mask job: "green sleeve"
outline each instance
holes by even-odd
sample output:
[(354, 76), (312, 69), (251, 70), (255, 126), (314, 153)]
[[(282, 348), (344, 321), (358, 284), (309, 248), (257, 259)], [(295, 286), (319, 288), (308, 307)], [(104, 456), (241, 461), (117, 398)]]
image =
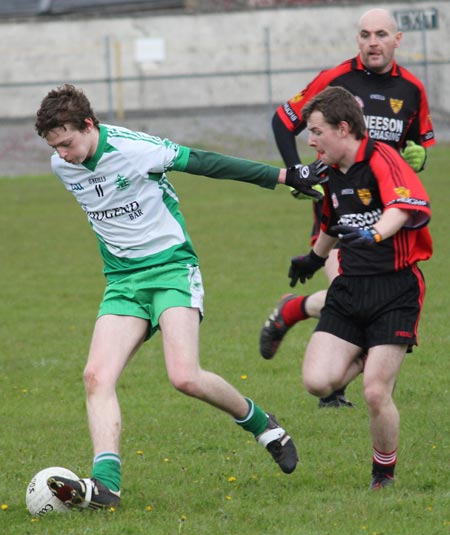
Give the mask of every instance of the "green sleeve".
[(253, 161), (228, 156), (213, 152), (189, 148), (181, 146), (179, 154), (174, 163), (173, 169), (196, 175), (220, 179), (227, 179), (240, 181), (255, 184), (268, 189), (274, 189), (278, 182), (279, 168)]

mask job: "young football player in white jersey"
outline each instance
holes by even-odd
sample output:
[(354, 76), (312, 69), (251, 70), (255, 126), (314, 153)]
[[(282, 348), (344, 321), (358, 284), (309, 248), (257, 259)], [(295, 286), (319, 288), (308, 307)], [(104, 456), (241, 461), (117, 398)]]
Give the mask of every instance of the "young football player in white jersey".
[(285, 473), (294, 472), (298, 459), (294, 442), (272, 414), (267, 413), (219, 376), (201, 368), (199, 360), (199, 327), (203, 309), (203, 285), (197, 257), (179, 210), (177, 195), (166, 177), (166, 171), (176, 170), (209, 177), (238, 180), (273, 189), (279, 182), (314, 195), (313, 185), (323, 181), (327, 168), (320, 162), (286, 170), (250, 161), (185, 147), (168, 140), (120, 127), (100, 124), (85, 94), (74, 86), (67, 84), (49, 92), (38, 110), (35, 125), (37, 132), (55, 151), (51, 159), (52, 169), (63, 184), (77, 199), (97, 237), (107, 283), (93, 333), (88, 359), (83, 375), (87, 398), (87, 411), (94, 456), (92, 478), (69, 480), (57, 476), (49, 478), (48, 484), (54, 494), (68, 505), (95, 509), (115, 506), (120, 502), (121, 461), (119, 446), (121, 431), (121, 414), (115, 386), (125, 367), (141, 345), (160, 329), (168, 376), (173, 386), (182, 393), (206, 402), (232, 416), (237, 424), (254, 435), (257, 441), (265, 447)]

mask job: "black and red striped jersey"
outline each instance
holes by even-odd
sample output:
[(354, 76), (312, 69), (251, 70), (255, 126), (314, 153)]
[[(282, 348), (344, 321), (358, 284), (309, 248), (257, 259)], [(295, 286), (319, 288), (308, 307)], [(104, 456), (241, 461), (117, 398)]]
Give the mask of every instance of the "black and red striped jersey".
[(410, 211), (410, 217), (406, 225), (394, 235), (371, 247), (350, 245), (341, 242), (339, 253), (340, 273), (351, 276), (370, 275), (398, 271), (431, 257), (432, 251), (432, 240), (427, 225), (431, 215), (429, 197), (419, 178), (396, 150), (384, 143), (374, 141), (367, 136), (362, 141), (354, 163), (345, 174), (335, 168), (330, 168), (328, 181), (325, 185), (325, 197), (322, 211), (321, 230), (327, 233), (333, 225), (344, 225), (363, 228), (369, 228), (378, 221), (385, 210), (395, 208)]
[(404, 147), (407, 138), (425, 147), (433, 145), (435, 140), (426, 92), (422, 82), (409, 71), (395, 62), (390, 72), (383, 74), (376, 74), (366, 69), (359, 56), (350, 59), (331, 69), (320, 72), (308, 86), (277, 109), (277, 114), (287, 129), (296, 135), (306, 128), (306, 124), (302, 117), (302, 109), (305, 104), (321, 91), (329, 86), (342, 86), (351, 92), (362, 107), (369, 136), (373, 139), (382, 141), (399, 150)]

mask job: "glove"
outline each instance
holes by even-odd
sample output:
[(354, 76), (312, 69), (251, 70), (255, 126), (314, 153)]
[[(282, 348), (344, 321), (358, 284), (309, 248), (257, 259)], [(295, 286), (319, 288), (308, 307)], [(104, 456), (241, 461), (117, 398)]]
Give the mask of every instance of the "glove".
[(330, 234), (338, 236), (341, 241), (342, 242), (352, 246), (355, 245), (372, 246), (382, 241), (382, 237), (373, 226), (366, 229), (342, 225), (338, 225), (330, 228)]
[(417, 144), (411, 140), (406, 140), (406, 147), (401, 151), (401, 155), (414, 171), (418, 172), (423, 169), (425, 163), (426, 157), (426, 149), (422, 146)]
[(308, 165), (297, 164), (297, 165), (289, 168), (286, 172), (286, 177), (285, 184), (302, 193), (315, 199), (320, 200), (323, 198), (323, 194), (313, 189), (313, 186), (325, 183), (328, 179), (328, 166), (320, 160), (318, 160)]
[(289, 286), (294, 287), (297, 283), (299, 279), (302, 284), (308, 279), (312, 278), (315, 272), (325, 264), (327, 258), (323, 258), (319, 256), (312, 250), (306, 255), (293, 257), (291, 260), (291, 265), (289, 269), (288, 276), (291, 280)]
[[(306, 199), (311, 200), (311, 197), (302, 193), (294, 188), (290, 188), (290, 192), (293, 197), (298, 200), (302, 200)], [(318, 192), (319, 192), (323, 199), (324, 191), (324, 187), (320, 184), (318, 184), (311, 187)], [(320, 198), (313, 198), (313, 201), (317, 202), (321, 200)]]

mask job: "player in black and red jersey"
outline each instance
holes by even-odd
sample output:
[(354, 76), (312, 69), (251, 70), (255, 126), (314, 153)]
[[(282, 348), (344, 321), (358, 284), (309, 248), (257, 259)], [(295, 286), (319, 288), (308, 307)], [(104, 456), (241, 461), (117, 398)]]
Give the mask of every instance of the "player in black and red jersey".
[(323, 162), (329, 165), (329, 180), (324, 186), (324, 200), (319, 234), (309, 254), (292, 258), (289, 275), (293, 287), (299, 279), (304, 284), (323, 264), (339, 239), (339, 274), (331, 283), (318, 323), (307, 347), (303, 362), (303, 381), (308, 391), (317, 396), (326, 396), (350, 381), (364, 369), (363, 378), (364, 397), (368, 408), (373, 449), (371, 489), (377, 489), (392, 484), (397, 460), (399, 425), (399, 414), (392, 397), (394, 385), (408, 347), (417, 344), (417, 329), (425, 291), (425, 282), (417, 263), (432, 256), (432, 240), (427, 226), (431, 214), (428, 195), (416, 173), (392, 147), (368, 137), (361, 109), (350, 92), (340, 87), (329, 87), (312, 99), (302, 110), (309, 131), (308, 144), (316, 150)]
[[(323, 71), (302, 91), (277, 109), (272, 122), (276, 142), (287, 168), (301, 163), (296, 144), (296, 136), (306, 128), (303, 107), (316, 95), (327, 86), (342, 86), (353, 94), (363, 110), (367, 131), (370, 138), (383, 142), (401, 152), (404, 158), (416, 172), (423, 169), (426, 158), (426, 148), (435, 143), (426, 93), (422, 83), (406, 69), (397, 64), (394, 58), (395, 50), (400, 44), (402, 34), (398, 31), (395, 21), (387, 11), (382, 9), (371, 9), (360, 18), (357, 40), (360, 51), (358, 55), (329, 70)], [(326, 294), (325, 290), (306, 296), (284, 295), (265, 323), (260, 333), (260, 352), (265, 359), (273, 358), (284, 336), (294, 324), (310, 317), (319, 318)], [(319, 407), (353, 406), (345, 396), (345, 388), (319, 401)], [(337, 250), (330, 253), (325, 270), (330, 283), (338, 273)], [(314, 202), (314, 223), (311, 244), (317, 239), (322, 202)]]

